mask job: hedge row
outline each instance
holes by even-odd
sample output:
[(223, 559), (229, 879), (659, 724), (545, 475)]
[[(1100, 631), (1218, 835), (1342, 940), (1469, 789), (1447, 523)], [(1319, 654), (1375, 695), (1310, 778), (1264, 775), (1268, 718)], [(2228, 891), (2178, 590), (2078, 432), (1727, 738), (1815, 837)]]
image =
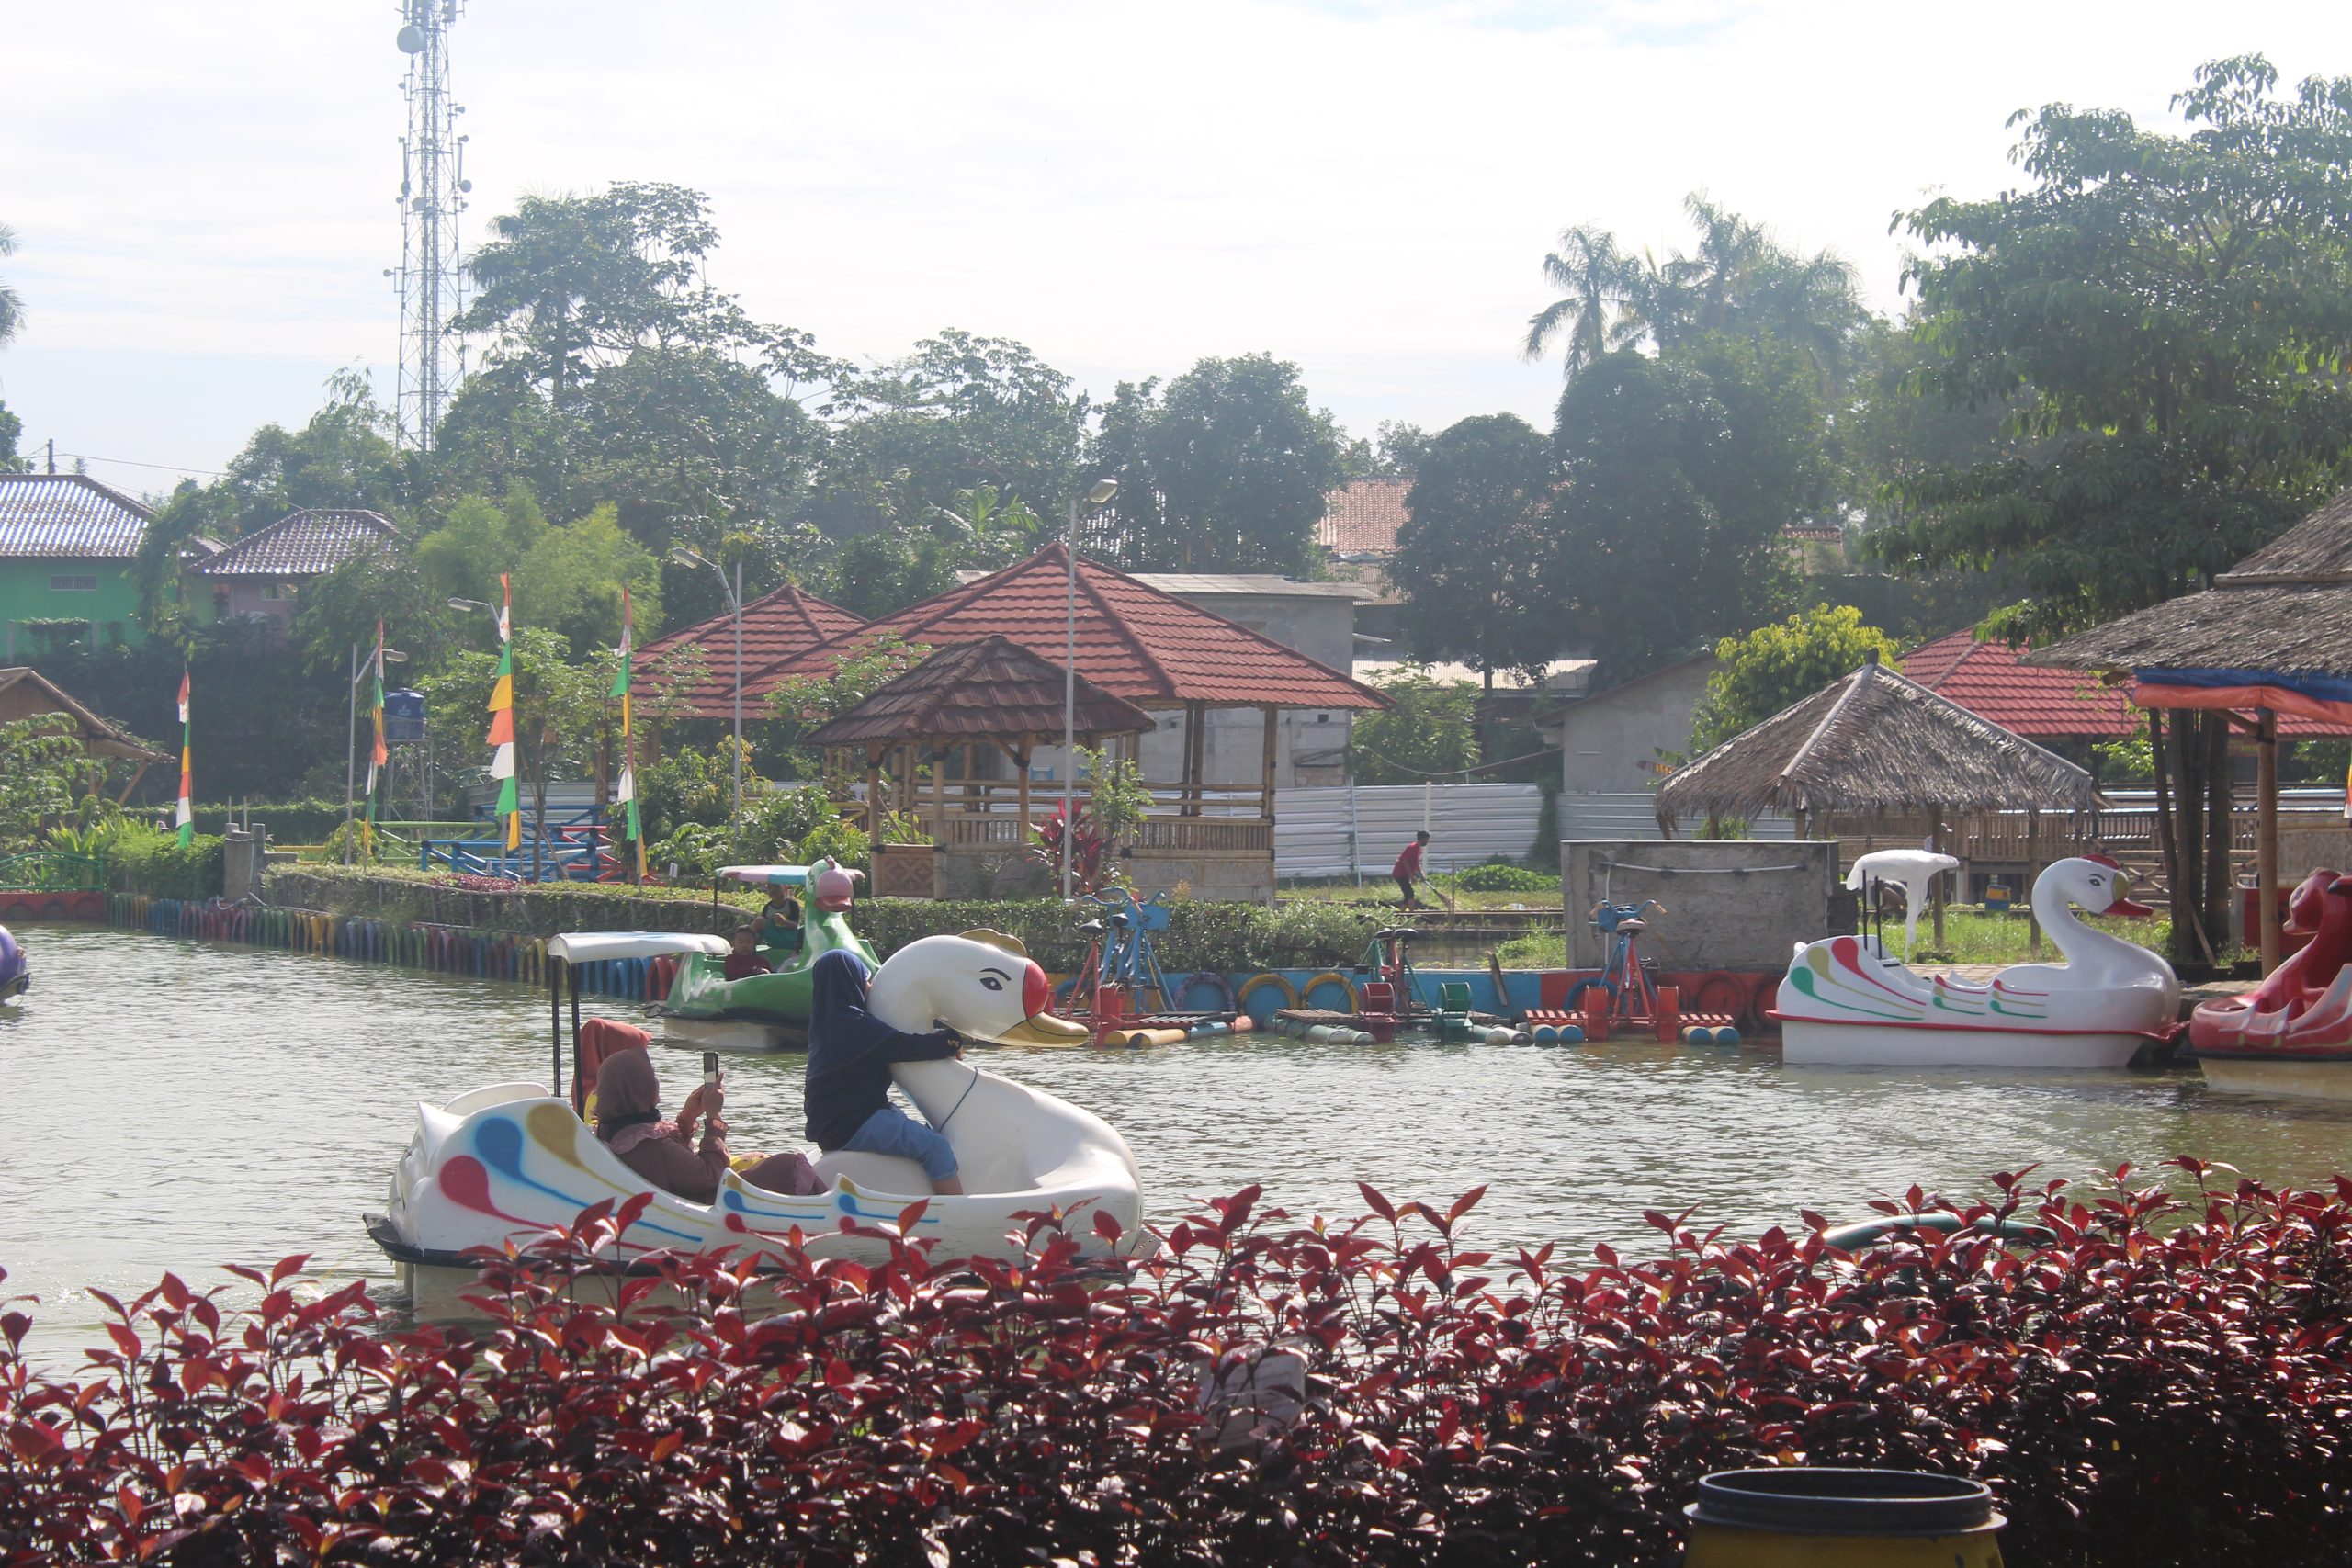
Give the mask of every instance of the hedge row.
[[(763, 900), (758, 892), (711, 892), (567, 883), (489, 890), (443, 875), (394, 868), (357, 869), (306, 865), (268, 874), (265, 891), (270, 901), (339, 915), (547, 935), (569, 931), (638, 930), (724, 932), (738, 924)], [(1325, 967), (1351, 963), (1360, 956), (1379, 921), (1364, 911), (1311, 901), (1269, 908), (1233, 903), (1185, 900), (1173, 906), (1169, 931), (1155, 942), (1159, 962), (1169, 971)], [(1083, 962), (1087, 940), (1076, 928), (1083, 918), (1052, 898), (964, 901), (876, 900), (859, 904), (854, 927), (885, 956), (917, 937), (984, 927), (1016, 936), (1044, 967), (1061, 974)]]
[[(27, 1313), (0, 1306), (0, 1562), (110, 1561), (194, 1565), (710, 1564), (1165, 1565), (1677, 1568), (1687, 1544), (1681, 1510), (1706, 1472), (1772, 1463), (1917, 1469), (1982, 1480), (2008, 1520), (2000, 1546), (2011, 1568), (2341, 1565), (2352, 1537), (2352, 1182), (2321, 1192), (2205, 1187), (2210, 1167), (2184, 1159), (2197, 1187), (2176, 1199), (2122, 1171), (2089, 1194), (2005, 1175), (1989, 1204), (1905, 1194), (1884, 1244), (1843, 1241), (1818, 1216), (1742, 1241), (1656, 1213), (1659, 1257), (1484, 1248), (1464, 1235), (1482, 1188), (1447, 1204), (1395, 1203), (1367, 1185), (1362, 1219), (1305, 1224), (1243, 1190), (1157, 1233), (1127, 1272), (1088, 1271), (1057, 1215), (1033, 1218), (1028, 1258), (951, 1262), (903, 1239), (920, 1210), (865, 1227), (885, 1261), (787, 1258), (759, 1289), (722, 1254), (662, 1261), (683, 1313), (659, 1309), (654, 1278), (633, 1282), (618, 1313), (570, 1296), (564, 1264), (635, 1223), (648, 1199), (597, 1205), (540, 1255), (557, 1277), (490, 1262), (487, 1329), (389, 1328), (361, 1282), (304, 1288), (300, 1257), (252, 1270), (244, 1310), (172, 1276), (130, 1303), (97, 1292), (105, 1338), (76, 1374), (43, 1373), (22, 1358)], [(1237, 1390), (1271, 1340), (1306, 1364), (1297, 1419), (1203, 1404), (1209, 1363)], [(1899, 1219), (1915, 1213), (1959, 1226), (1951, 1236)], [(2004, 1239), (1994, 1223), (2016, 1218), (2041, 1228)]]
[(117, 888), (170, 899), (199, 901), (219, 897), (222, 890), (224, 840), (218, 835), (198, 833), (184, 850), (175, 835), (137, 830), (117, 834), (106, 846), (107, 880)]

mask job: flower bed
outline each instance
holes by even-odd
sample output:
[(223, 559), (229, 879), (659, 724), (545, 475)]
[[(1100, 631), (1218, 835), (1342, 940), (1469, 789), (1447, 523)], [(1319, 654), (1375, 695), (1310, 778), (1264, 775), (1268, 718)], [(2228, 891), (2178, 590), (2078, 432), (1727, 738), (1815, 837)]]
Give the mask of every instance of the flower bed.
[[(82, 1376), (44, 1378), (17, 1359), (24, 1313), (0, 1314), (0, 1562), (276, 1562), (1679, 1563), (1684, 1505), (1702, 1472), (1757, 1462), (1892, 1465), (1980, 1477), (2010, 1518), (2002, 1547), (2010, 1564), (2335, 1563), (2344, 1561), (2352, 1408), (2352, 1182), (2326, 1193), (2205, 1190), (2209, 1168), (2183, 1160), (2199, 1190), (2184, 1204), (2120, 1173), (2088, 1201), (2013, 1177), (1962, 1219), (2031, 1215), (2051, 1236), (2029, 1247), (1967, 1233), (1841, 1251), (1820, 1222), (1736, 1244), (1657, 1213), (1665, 1256), (1572, 1265), (1551, 1249), (1493, 1257), (1461, 1235), (1476, 1191), (1440, 1210), (1363, 1192), (1372, 1215), (1345, 1225), (1296, 1222), (1245, 1190), (1170, 1227), (1153, 1256), (1121, 1277), (1081, 1274), (1069, 1238), (1039, 1216), (1028, 1263), (944, 1265), (901, 1245), (883, 1267), (798, 1260), (755, 1307), (722, 1258), (672, 1260), (665, 1273), (693, 1310), (656, 1313), (646, 1279), (616, 1314), (502, 1264), (485, 1275), (486, 1329), (378, 1332), (362, 1285), (306, 1297), (295, 1258), (249, 1277), (265, 1293), (240, 1314), (175, 1279), (119, 1306)], [(1308, 1359), (1309, 1401), (1297, 1425), (1227, 1450), (1205, 1444), (1197, 1392), (1204, 1359), (1273, 1336)], [(1894, 1212), (1951, 1209), (1916, 1190)]]

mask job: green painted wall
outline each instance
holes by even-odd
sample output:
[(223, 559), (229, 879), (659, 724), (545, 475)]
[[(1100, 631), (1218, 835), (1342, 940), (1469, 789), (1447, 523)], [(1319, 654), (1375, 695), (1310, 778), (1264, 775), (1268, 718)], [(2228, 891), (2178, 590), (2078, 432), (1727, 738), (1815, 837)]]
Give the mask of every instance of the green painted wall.
[[(144, 639), (137, 619), (137, 595), (129, 577), (128, 563), (118, 559), (81, 559), (41, 558), (0, 559), (0, 650), (9, 648), (13, 632), (13, 662), (24, 662), (40, 650), (21, 623), (29, 620), (94, 620), (99, 623), (98, 636), (102, 646), (118, 639), (132, 645)], [(51, 578), (70, 575), (95, 578), (96, 590), (61, 590), (51, 587)]]

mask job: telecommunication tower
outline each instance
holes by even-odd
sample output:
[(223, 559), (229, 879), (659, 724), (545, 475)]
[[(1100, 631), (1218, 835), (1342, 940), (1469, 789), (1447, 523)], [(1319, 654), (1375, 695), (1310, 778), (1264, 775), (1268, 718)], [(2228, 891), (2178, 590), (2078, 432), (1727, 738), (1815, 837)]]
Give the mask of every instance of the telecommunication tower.
[(432, 450), (436, 426), (464, 367), (464, 345), (448, 325), (464, 310), (466, 276), (458, 222), (471, 187), (464, 174), (465, 135), (456, 133), (457, 118), (465, 112), (450, 96), (448, 31), (462, 9), (462, 0), (401, 0), (401, 24), (395, 41), (409, 62), (402, 86), (406, 110), (400, 198), (403, 253), (394, 277), (401, 300), (401, 347), (394, 413), (401, 445), (423, 453)]

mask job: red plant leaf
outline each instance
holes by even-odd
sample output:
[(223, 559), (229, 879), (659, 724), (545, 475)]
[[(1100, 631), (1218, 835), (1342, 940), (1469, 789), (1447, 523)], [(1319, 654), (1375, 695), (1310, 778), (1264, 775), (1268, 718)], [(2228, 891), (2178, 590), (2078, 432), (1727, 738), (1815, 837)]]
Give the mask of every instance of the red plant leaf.
[(1367, 1182), (1359, 1179), (1357, 1184), (1359, 1191), (1368, 1207), (1384, 1220), (1393, 1223), (1396, 1220), (1396, 1211), (1383, 1193)]

